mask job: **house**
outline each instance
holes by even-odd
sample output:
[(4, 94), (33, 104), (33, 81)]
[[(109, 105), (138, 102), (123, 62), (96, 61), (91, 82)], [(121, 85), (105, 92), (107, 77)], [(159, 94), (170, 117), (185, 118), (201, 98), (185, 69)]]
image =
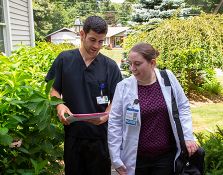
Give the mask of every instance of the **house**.
[(0, 51), (6, 54), (6, 55), (10, 55), (12, 51), (18, 48), (21, 44), (30, 46), (34, 46), (34, 42), (35, 38), (34, 33), (34, 24), (33, 15), (32, 4), (32, 0), (0, 0), (0, 14), (1, 16), (0, 21)]
[(122, 43), (123, 43), (124, 37), (126, 37), (128, 29), (130, 28), (128, 27), (108, 27), (108, 32), (106, 36), (106, 38), (104, 44), (110, 47), (111, 48), (120, 48)]
[(71, 43), (77, 46), (80, 45), (80, 39), (79, 32), (75, 31), (75, 29), (71, 28), (63, 28), (61, 29), (56, 31), (46, 36), (48, 42), (51, 42), (56, 44), (63, 43)]
[[(71, 43), (77, 46), (81, 45), (80, 44), (80, 37), (79, 32), (82, 28), (81, 29), (79, 25), (77, 30), (77, 26), (74, 26), (74, 28), (63, 28), (52, 33), (46, 36), (46, 40), (48, 41), (56, 44), (61, 43)], [(127, 31), (130, 28), (128, 27), (108, 27), (108, 32), (105, 39), (104, 44), (105, 45), (111, 48), (120, 48)]]

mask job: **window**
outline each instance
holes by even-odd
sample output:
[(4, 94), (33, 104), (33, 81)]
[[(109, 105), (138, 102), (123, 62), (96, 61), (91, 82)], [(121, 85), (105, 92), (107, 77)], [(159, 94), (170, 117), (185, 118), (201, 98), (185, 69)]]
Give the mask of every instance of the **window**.
[(109, 37), (106, 37), (103, 43), (106, 47), (107, 46), (109, 45)]
[(118, 37), (115, 37), (115, 47), (121, 47), (122, 39), (120, 36), (116, 36)]
[(0, 0), (0, 52), (5, 52), (4, 37), (4, 33), (3, 35), (5, 24), (4, 15), (3, 0)]

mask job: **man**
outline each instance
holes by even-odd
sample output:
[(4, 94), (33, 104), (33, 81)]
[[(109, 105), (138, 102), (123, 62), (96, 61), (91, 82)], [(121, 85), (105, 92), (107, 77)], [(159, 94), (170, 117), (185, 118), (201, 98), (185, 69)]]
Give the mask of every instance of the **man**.
[[(54, 74), (53, 71), (55, 71), (55, 79), (51, 93), (51, 95), (59, 98), (62, 97), (64, 104), (57, 105), (57, 111), (59, 120), (64, 124), (65, 136), (64, 151), (65, 173), (67, 175), (107, 175), (111, 174), (111, 167), (107, 145), (107, 126), (108, 114), (99, 118), (86, 121), (81, 121), (70, 123), (66, 120), (65, 114), (71, 115), (74, 114), (78, 114), (102, 112), (109, 112), (111, 103), (115, 89), (117, 83), (122, 79), (120, 71), (116, 63), (111, 59), (98, 52), (102, 47), (107, 31), (107, 24), (101, 17), (95, 16), (89, 16), (85, 22), (83, 28), (80, 32), (81, 41), (81, 45), (79, 49), (71, 50), (62, 52), (56, 59), (49, 72), (46, 78), (48, 80), (52, 78)], [(56, 65), (56, 69), (52, 68)]]

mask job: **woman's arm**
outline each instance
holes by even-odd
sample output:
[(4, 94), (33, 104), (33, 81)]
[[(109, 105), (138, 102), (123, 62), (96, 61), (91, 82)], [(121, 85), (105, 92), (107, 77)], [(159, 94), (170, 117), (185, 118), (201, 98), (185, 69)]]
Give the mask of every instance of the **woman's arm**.
[(109, 151), (112, 163), (116, 169), (124, 165), (120, 157), (121, 151), (122, 140), (123, 130), (123, 100), (122, 102), (123, 94), (123, 84), (121, 83), (119, 83), (116, 88), (112, 103), (111, 110), (109, 115), (108, 126), (108, 143)]

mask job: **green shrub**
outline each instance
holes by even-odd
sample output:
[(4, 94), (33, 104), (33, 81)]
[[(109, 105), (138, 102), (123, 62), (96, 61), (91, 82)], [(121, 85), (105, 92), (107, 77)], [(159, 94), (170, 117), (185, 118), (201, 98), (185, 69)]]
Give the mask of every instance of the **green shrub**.
[(217, 131), (212, 133), (204, 134), (201, 133), (197, 134), (197, 137), (200, 144), (205, 150), (205, 169), (206, 175), (222, 175), (223, 173), (223, 128), (221, 128), (217, 126)]
[(205, 76), (209, 77), (209, 79), (204, 79), (204, 81), (212, 79), (215, 75), (213, 74), (209, 75), (209, 70), (216, 68), (223, 68), (223, 22), (223, 15), (209, 15), (203, 14), (200, 16), (193, 17), (189, 19), (172, 19), (166, 20), (153, 30), (146, 31), (147, 25), (144, 26), (146, 30), (141, 30), (130, 35), (124, 40), (124, 48), (128, 51), (134, 45), (139, 42), (146, 42), (151, 44), (161, 52), (160, 56), (158, 59), (158, 65), (161, 69), (165, 67), (172, 70), (178, 77), (186, 92), (190, 93), (190, 90), (195, 89), (202, 84), (206, 82), (200, 82), (200, 77)]
[(211, 79), (213, 80), (209, 80), (204, 83), (199, 89), (202, 93), (206, 93), (204, 92), (211, 94), (222, 95), (222, 89), (223, 89), (220, 83), (221, 82), (219, 82), (215, 79)]
[[(69, 49), (73, 47), (66, 45), (54, 45), (50, 43), (37, 43), (36, 47), (22, 47), (13, 53), (10, 57), (0, 56), (0, 174), (55, 174), (59, 172), (62, 167), (61, 166), (59, 160), (62, 160), (63, 152), (61, 147), (63, 139), (63, 132), (61, 124), (58, 121), (56, 115), (55, 106), (62, 101), (55, 98), (51, 98), (49, 94), (52, 85), (52, 81), (47, 84), (44, 81), (46, 73), (55, 57), (64, 49)], [(21, 145), (13, 146), (17, 142), (21, 142)]]

